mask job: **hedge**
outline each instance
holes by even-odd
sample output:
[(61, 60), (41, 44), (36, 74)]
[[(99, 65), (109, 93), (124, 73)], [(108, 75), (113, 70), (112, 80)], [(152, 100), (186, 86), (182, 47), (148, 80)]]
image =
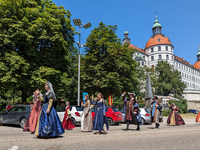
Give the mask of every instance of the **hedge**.
[(178, 101), (174, 100), (170, 100), (169, 102), (170, 106), (172, 103), (176, 103), (175, 104), (179, 109), (180, 111), (179, 112), (180, 114), (187, 113), (187, 101), (185, 99)]

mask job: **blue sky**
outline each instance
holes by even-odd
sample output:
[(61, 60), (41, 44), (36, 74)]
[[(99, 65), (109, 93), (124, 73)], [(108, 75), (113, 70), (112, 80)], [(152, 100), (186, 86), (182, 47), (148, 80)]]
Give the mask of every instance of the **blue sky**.
[[(174, 54), (180, 57), (193, 64), (197, 61), (196, 55), (198, 51), (200, 42), (200, 17), (199, 19), (200, 11), (200, 0), (135, 0), (53, 0), (54, 3), (59, 6), (62, 5), (72, 13), (71, 19), (80, 18), (83, 24), (91, 21), (92, 27), (85, 30), (83, 27), (82, 32), (81, 43), (85, 43), (88, 36), (93, 29), (98, 26), (101, 21), (108, 25), (117, 25), (118, 29), (117, 34), (120, 39), (124, 39), (125, 28), (129, 33), (129, 37), (131, 40), (131, 44), (135, 45), (141, 48), (145, 48), (145, 44), (150, 38), (152, 34), (152, 27), (155, 20), (155, 12), (157, 12), (158, 19), (162, 27), (162, 33), (169, 38), (172, 43), (174, 47)], [(76, 41), (78, 41), (78, 35), (75, 36)], [(77, 32), (79, 27), (76, 27)]]

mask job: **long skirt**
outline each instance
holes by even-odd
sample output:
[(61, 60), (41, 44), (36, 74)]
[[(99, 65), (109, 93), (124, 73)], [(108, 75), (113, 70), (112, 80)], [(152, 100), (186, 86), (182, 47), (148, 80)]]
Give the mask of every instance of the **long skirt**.
[(101, 109), (97, 109), (97, 111), (96, 111), (93, 123), (93, 129), (96, 130), (100, 131), (104, 129), (103, 126), (104, 128), (104, 124), (106, 124), (107, 128), (108, 131), (109, 127), (107, 120), (107, 117), (103, 115), (103, 108), (99, 108)]
[(64, 130), (60, 120), (55, 109), (54, 108), (53, 104), (50, 111), (48, 114), (46, 113), (48, 106), (48, 104), (44, 104), (41, 108), (41, 109), (37, 125), (35, 133), (35, 135), (42, 137), (55, 137), (63, 134), (64, 132)]
[(64, 119), (62, 123), (64, 129), (70, 130), (75, 128), (75, 127), (73, 123), (71, 118), (68, 118), (67, 121), (65, 117), (65, 121)]
[(196, 122), (200, 122), (200, 112), (199, 112), (196, 118)]
[(173, 111), (172, 111), (169, 116), (167, 120), (167, 124), (172, 125), (178, 125), (176, 126), (180, 125), (184, 125), (185, 123), (181, 116), (177, 113), (176, 113)]
[(92, 131), (93, 130), (92, 117), (91, 111), (89, 111), (86, 116), (83, 112), (82, 116), (81, 120), (82, 118), (81, 123), (81, 131)]
[(27, 132), (25, 131), (35, 132), (35, 130), (37, 123), (41, 107), (41, 102), (39, 101), (35, 103), (32, 109), (28, 119), (25, 124), (23, 131)]

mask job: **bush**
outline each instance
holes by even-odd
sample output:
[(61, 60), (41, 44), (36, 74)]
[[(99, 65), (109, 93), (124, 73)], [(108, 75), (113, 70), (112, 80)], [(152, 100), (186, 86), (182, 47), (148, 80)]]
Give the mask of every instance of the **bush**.
[(169, 116), (169, 115), (171, 111), (172, 110), (162, 110), (163, 117), (164, 116)]
[(172, 103), (176, 103), (174, 104), (179, 108), (180, 112), (179, 111), (180, 114), (187, 113), (187, 101), (185, 99), (178, 101), (174, 100), (170, 100), (169, 102), (170, 106)]

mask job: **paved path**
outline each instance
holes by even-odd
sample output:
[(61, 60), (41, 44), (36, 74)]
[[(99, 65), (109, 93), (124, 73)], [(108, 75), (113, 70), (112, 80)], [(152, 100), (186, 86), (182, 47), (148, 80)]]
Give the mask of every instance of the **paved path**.
[(193, 123), (192, 125), (190, 122), (192, 120), (184, 120), (189, 123), (184, 126), (169, 126), (165, 124), (167, 123), (162, 123), (160, 129), (154, 129), (155, 124), (149, 125), (145, 125), (141, 127), (141, 131), (135, 131), (136, 125), (130, 125), (131, 131), (124, 131), (126, 124), (121, 124), (117, 126), (110, 126), (110, 130), (109, 130), (107, 135), (95, 135), (94, 132), (80, 132), (80, 126), (77, 126), (74, 130), (70, 131), (66, 131), (63, 135), (57, 138), (41, 139), (33, 138), (36, 137), (28, 132), (23, 132), (22, 129), (16, 126), (0, 126), (0, 150), (7, 150), (13, 146), (17, 146), (20, 148), (17, 150), (130, 150), (180, 150), (200, 150), (200, 124)]

